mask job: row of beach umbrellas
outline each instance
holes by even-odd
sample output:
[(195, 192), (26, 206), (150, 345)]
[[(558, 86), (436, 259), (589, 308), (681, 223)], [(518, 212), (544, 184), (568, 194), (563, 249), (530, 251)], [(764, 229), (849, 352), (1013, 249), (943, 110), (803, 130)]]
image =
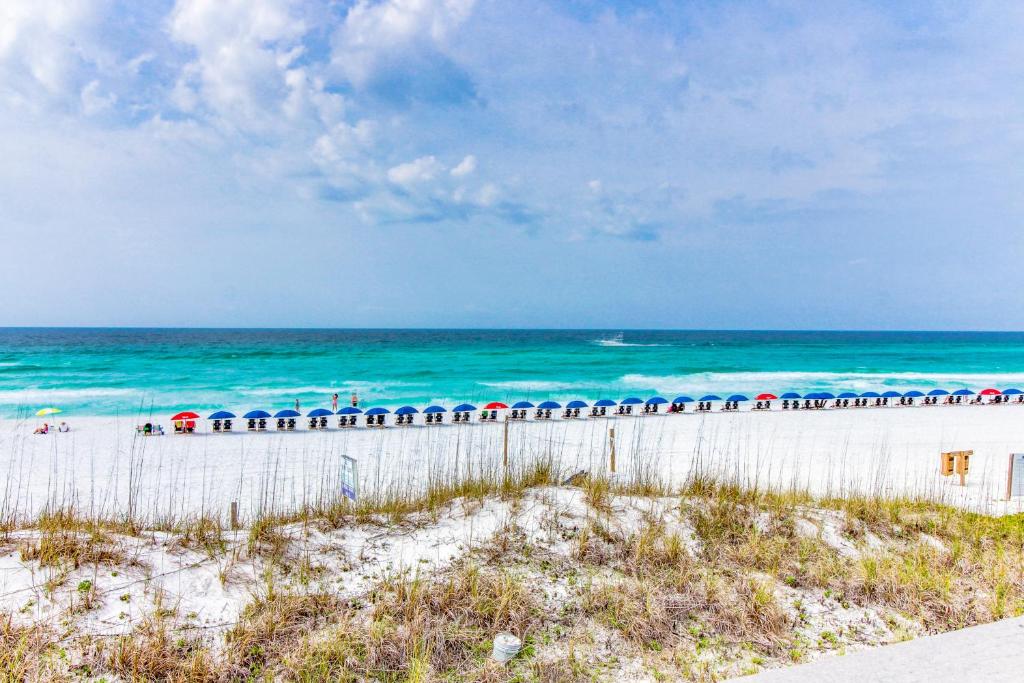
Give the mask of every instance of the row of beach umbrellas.
[[(795, 392), (787, 392), (777, 396), (771, 393), (757, 394), (753, 399), (758, 401), (785, 400), (823, 400), (869, 398), (910, 398), (950, 396), (974, 396), (975, 392), (966, 388), (952, 391), (933, 389), (926, 393), (915, 390), (901, 392), (890, 390), (882, 392), (866, 391), (862, 393), (846, 392), (835, 394), (828, 392), (813, 392), (801, 395)], [(566, 403), (563, 408), (574, 410), (592, 407), (608, 407), (641, 405), (685, 404), (695, 402), (744, 402), (752, 399), (742, 394), (731, 394), (724, 398), (715, 394), (709, 394), (696, 399), (686, 395), (677, 396), (671, 401), (661, 396), (654, 396), (645, 400), (638, 397), (628, 397), (618, 402), (608, 399), (602, 399), (590, 404), (582, 400), (573, 400)], [(315, 418), (337, 415), (351, 415), (364, 414), (370, 416), (390, 414), (392, 410), (382, 407), (373, 407), (366, 410), (349, 406), (334, 412), (324, 408), (317, 408), (306, 413), (306, 417)], [(537, 404), (523, 400), (510, 405), (500, 402), (492, 402), (483, 406), (483, 410), (495, 410), (510, 409), (517, 410), (534, 409), (549, 410), (562, 409), (563, 405), (557, 401), (549, 400)], [(241, 419), (282, 419), (303, 417), (301, 413), (292, 409), (284, 409), (272, 414), (266, 410), (256, 409), (243, 414)], [(421, 411), (409, 404), (393, 410), (395, 415), (436, 414), (449, 412), (447, 408), (440, 405), (430, 405)], [(988, 388), (977, 393), (982, 396), (1007, 396), (1024, 394), (1023, 390), (1012, 388), (1003, 390)], [(237, 419), (238, 415), (226, 410), (219, 410), (207, 416), (209, 420)], [(175, 421), (200, 419), (200, 415), (192, 411), (183, 411), (170, 418)], [(467, 403), (453, 407), (450, 412), (459, 413), (478, 411), (478, 406)]]

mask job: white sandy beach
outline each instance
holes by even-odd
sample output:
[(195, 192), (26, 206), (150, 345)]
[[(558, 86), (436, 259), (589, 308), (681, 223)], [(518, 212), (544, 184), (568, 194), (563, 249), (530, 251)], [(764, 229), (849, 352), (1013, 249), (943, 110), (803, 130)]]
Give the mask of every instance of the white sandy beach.
[[(1008, 453), (1024, 450), (1024, 407), (1011, 405), (895, 408), (805, 412), (691, 414), (510, 424), (509, 457), (514, 467), (551, 457), (564, 475), (581, 470), (607, 472), (609, 427), (616, 430), (618, 476), (629, 478), (654, 474), (676, 484), (699, 472), (749, 485), (804, 488), (819, 496), (857, 493), (920, 496), (994, 514), (1024, 510), (1024, 499), (1005, 500)], [(361, 495), (421, 488), (428, 480), (495, 472), (502, 466), (502, 424), (338, 430), (323, 432), (203, 434), (141, 438), (135, 435), (136, 419), (66, 417), (73, 430), (65, 434), (33, 435), (34, 422), (0, 422), (0, 468), (5, 480), (0, 507), (5, 515), (31, 516), (49, 505), (74, 506), (82, 513), (115, 515), (127, 512), (146, 520), (198, 514), (225, 514), (231, 501), (239, 501), (242, 517), (335, 499), (339, 496), (339, 455), (346, 454), (358, 459)], [(966, 488), (938, 474), (940, 451), (974, 449)]]

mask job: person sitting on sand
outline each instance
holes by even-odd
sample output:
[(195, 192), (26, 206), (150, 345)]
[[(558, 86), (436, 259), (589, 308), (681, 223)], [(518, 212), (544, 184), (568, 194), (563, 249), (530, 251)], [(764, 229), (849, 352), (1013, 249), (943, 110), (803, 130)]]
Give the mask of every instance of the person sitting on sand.
[(34, 434), (47, 434), (49, 429), (48, 424), (44, 423), (42, 426), (38, 427), (34, 430)]

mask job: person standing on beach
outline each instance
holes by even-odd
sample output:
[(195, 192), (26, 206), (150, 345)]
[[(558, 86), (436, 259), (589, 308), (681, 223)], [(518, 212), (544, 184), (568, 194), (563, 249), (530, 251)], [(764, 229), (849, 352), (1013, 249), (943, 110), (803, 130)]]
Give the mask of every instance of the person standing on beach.
[(338, 403), (339, 397), (338, 393), (334, 393), (332, 399), (332, 411), (336, 413), (338, 409)]
[(351, 395), (351, 403), (352, 407), (358, 407), (358, 399), (357, 395), (355, 391), (353, 391)]
[(300, 409), (300, 402), (298, 398), (296, 398), (295, 401), (294, 406), (294, 410), (297, 412), (301, 412)]

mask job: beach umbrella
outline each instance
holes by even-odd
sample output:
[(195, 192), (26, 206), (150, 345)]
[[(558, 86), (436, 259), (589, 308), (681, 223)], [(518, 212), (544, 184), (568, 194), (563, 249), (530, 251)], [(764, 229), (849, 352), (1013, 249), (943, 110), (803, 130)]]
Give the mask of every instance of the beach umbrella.
[(814, 400), (822, 398), (821, 397), (820, 393), (816, 392), (811, 392), (813, 393), (808, 393), (803, 396), (804, 399)]
[(766, 400), (776, 400), (779, 398), (775, 395), (770, 393), (763, 393), (756, 395), (755, 400), (761, 401)]
[(334, 414), (333, 412), (327, 409), (323, 408), (317, 408), (307, 413), (307, 417), (314, 417), (312, 418), (329, 416)]
[(880, 398), (880, 395), (876, 392), (872, 391), (868, 391), (861, 394), (860, 395), (861, 398)]
[[(363, 411), (357, 407), (351, 406), (347, 406), (339, 410), (337, 414), (340, 415), (354, 415), (363, 413)], [(278, 416), (284, 416), (279, 413)], [(294, 416), (298, 416), (297, 412)], [(281, 411), (284, 412), (288, 412), (288, 411)], [(296, 411), (289, 411), (292, 412)]]
[(557, 409), (561, 408), (561, 405), (557, 402), (549, 400), (543, 402), (537, 406), (540, 409), (548, 410)]
[(974, 395), (974, 391), (967, 389), (960, 389), (953, 392), (952, 391), (952, 395), (957, 396), (967, 396)]
[(512, 408), (517, 410), (522, 409), (531, 409), (535, 407), (534, 404), (528, 401), (519, 401), (512, 406)]
[(836, 398), (832, 393), (828, 392), (819, 392), (817, 399), (832, 400)]
[(38, 410), (36, 413), (36, 416), (46, 416), (61, 413), (62, 411), (61, 409), (53, 407), (49, 407)]
[(475, 411), (477, 408), (471, 404), (465, 403), (457, 406), (453, 409), (453, 412), (468, 412)]
[(984, 396), (990, 396), (999, 395), (1002, 393), (998, 389), (992, 388), (986, 388), (979, 393)]
[(615, 401), (608, 399), (600, 399), (594, 403), (594, 406), (599, 407), (612, 407), (616, 405)]
[(679, 395), (671, 402), (677, 404), (693, 402), (694, 400), (693, 398), (685, 395)]
[(1022, 390), (1015, 388), (1010, 388), (1003, 391), (1003, 395), (1019, 395), (1024, 393)]
[(843, 399), (858, 398), (857, 394), (853, 392), (843, 392), (838, 395), (838, 398)]
[(566, 403), (566, 408), (571, 409), (579, 409), (588, 407), (587, 403), (581, 400), (574, 400)]
[(667, 399), (660, 396), (655, 396), (648, 399), (645, 403), (649, 405), (660, 405), (668, 403)]
[(800, 399), (801, 395), (795, 392), (787, 392), (782, 394), (780, 398), (783, 399)]
[(447, 412), (445, 408), (441, 406), (437, 405), (431, 405), (424, 409), (424, 414), (435, 414)]
[(380, 407), (375, 407), (368, 410), (364, 413), (369, 416), (372, 416), (388, 414), (390, 412), (388, 409)]
[(192, 420), (199, 419), (200, 417), (197, 413), (190, 411), (182, 411), (171, 417), (171, 421)]
[(933, 389), (926, 394), (929, 396), (942, 396), (949, 395), (949, 391), (942, 389)]
[(903, 395), (899, 392), (892, 390), (888, 390), (881, 394), (881, 398), (899, 398)]
[(236, 415), (228, 411), (224, 410), (220, 410), (208, 416), (208, 420), (215, 420), (232, 419), (236, 417)]
[(910, 391), (906, 392), (902, 396), (909, 398), (915, 398), (922, 397), (925, 395), (921, 391), (915, 390)]
[(635, 405), (643, 403), (642, 399), (635, 397), (627, 397), (620, 402), (621, 405)]
[(485, 410), (494, 410), (507, 409), (509, 406), (504, 403), (500, 402), (492, 402), (485, 405)]
[(301, 413), (292, 409), (283, 409), (274, 414), (273, 418), (291, 418), (300, 417)]
[(711, 394), (704, 396), (699, 400), (703, 402), (718, 401), (723, 400), (719, 396)]
[(250, 411), (243, 416), (243, 419), (261, 419), (270, 418), (271, 414), (266, 411), (257, 409)]
[(400, 415), (415, 414), (419, 411), (414, 407), (406, 405), (396, 409), (395, 414)]
[(730, 395), (726, 400), (730, 402), (748, 401), (749, 399), (747, 396), (739, 394)]

